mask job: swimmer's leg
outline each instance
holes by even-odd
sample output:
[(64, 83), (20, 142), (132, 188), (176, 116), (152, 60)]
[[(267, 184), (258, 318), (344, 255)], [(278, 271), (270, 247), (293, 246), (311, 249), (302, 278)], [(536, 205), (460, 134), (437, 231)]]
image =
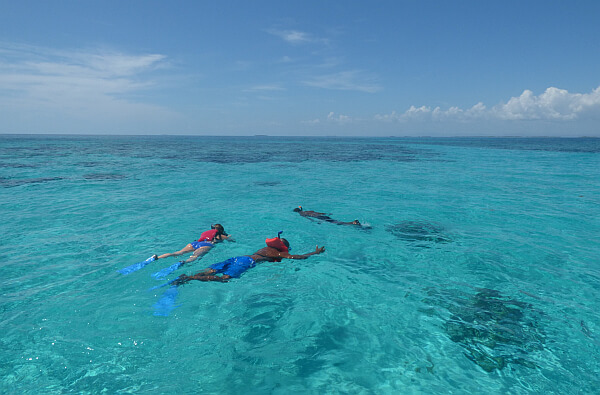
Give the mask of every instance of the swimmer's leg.
[(186, 264), (192, 262), (206, 254), (213, 247), (205, 246), (206, 247), (201, 247), (195, 250), (192, 256), (186, 260), (180, 261), (170, 266), (152, 274), (152, 278), (153, 277), (157, 279), (161, 279), (165, 277), (176, 270), (182, 267)]
[(227, 282), (231, 278), (229, 275), (217, 276), (213, 274), (217, 272), (213, 269), (208, 269), (192, 276), (183, 275), (179, 276), (176, 280), (174, 280), (173, 284), (178, 286), (186, 283), (192, 280), (202, 281), (206, 282), (210, 281)]
[(183, 254), (187, 252), (194, 251), (193, 245), (189, 244), (187, 246), (180, 250), (176, 252), (163, 254), (163, 255), (158, 256), (157, 259), (160, 259), (169, 257), (174, 256), (178, 256)]
[(209, 252), (212, 248), (213, 247), (205, 246), (194, 250), (193, 254), (186, 260), (183, 262), (186, 263), (192, 262), (197, 259), (202, 257)]
[(206, 275), (204, 276), (194, 276), (194, 280), (207, 282), (211, 281), (224, 282), (228, 282), (231, 277), (227, 275), (220, 276), (210, 275)]
[(196, 275), (189, 276), (184, 274), (180, 275), (177, 279), (173, 280), (173, 284), (177, 285), (181, 285), (186, 283), (194, 279), (198, 276), (205, 276), (212, 275), (217, 272), (216, 271), (216, 270), (209, 268), (208, 268), (204, 270), (195, 274)]

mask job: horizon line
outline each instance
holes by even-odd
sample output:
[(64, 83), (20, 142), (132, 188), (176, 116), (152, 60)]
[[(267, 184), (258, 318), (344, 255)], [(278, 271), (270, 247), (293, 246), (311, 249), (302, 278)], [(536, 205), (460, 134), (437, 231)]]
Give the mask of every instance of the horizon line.
[(442, 135), (438, 136), (432, 135), (421, 135), (417, 136), (407, 135), (396, 135), (380, 136), (354, 135), (350, 136), (340, 135), (324, 135), (320, 136), (310, 135), (279, 135), (265, 134), (243, 135), (226, 135), (204, 134), (108, 134), (86, 133), (0, 133), (0, 136), (72, 136), (83, 137), (87, 136), (94, 137), (237, 137), (248, 137), (252, 138), (271, 137), (291, 137), (296, 138), (300, 137), (307, 138), (372, 138), (376, 139), (395, 138), (560, 138), (571, 139), (586, 138), (599, 139), (600, 136), (588, 136), (584, 135), (578, 136), (564, 136), (542, 135), (538, 136), (520, 135), (454, 135), (448, 136)]

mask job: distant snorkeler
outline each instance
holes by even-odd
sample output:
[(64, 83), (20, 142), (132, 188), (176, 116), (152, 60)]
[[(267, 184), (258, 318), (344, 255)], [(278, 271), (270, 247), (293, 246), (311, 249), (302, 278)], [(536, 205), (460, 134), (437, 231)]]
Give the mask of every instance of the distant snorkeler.
[(297, 212), (302, 216), (305, 217), (313, 218), (327, 222), (336, 224), (341, 225), (354, 225), (361, 226), (361, 223), (357, 220), (350, 222), (345, 222), (336, 220), (330, 217), (326, 213), (322, 213), (314, 211), (307, 211), (303, 210), (302, 205), (292, 211)]
[(311, 256), (316, 254), (320, 254), (325, 251), (325, 247), (320, 247), (317, 245), (315, 251), (309, 253), (298, 255), (291, 255), (289, 252), (290, 248), (289, 243), (286, 239), (280, 237), (281, 231), (277, 237), (265, 240), (267, 246), (250, 255), (233, 257), (221, 262), (211, 265), (206, 269), (192, 276), (182, 275), (170, 283), (175, 286), (182, 285), (193, 280), (208, 282), (216, 281), (219, 282), (227, 282), (233, 278), (239, 278), (245, 271), (256, 266), (256, 264), (264, 261), (271, 262), (280, 262), (284, 259), (306, 259)]

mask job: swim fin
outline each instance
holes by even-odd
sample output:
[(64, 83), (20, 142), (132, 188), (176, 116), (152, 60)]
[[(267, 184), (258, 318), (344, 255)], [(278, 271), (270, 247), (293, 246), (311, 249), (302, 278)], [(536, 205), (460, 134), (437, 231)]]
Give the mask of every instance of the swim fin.
[(176, 308), (180, 306), (174, 304), (178, 295), (178, 288), (176, 285), (172, 285), (171, 287), (167, 289), (158, 301), (153, 305), (154, 311), (153, 315), (158, 316), (167, 316)]
[(131, 265), (122, 269), (118, 270), (118, 272), (124, 275), (127, 275), (131, 273), (141, 269), (150, 263), (156, 260), (158, 256), (154, 255), (144, 261)]
[(148, 291), (152, 291), (163, 287), (168, 285), (172, 285), (173, 283), (177, 281), (178, 278), (176, 278), (160, 285), (155, 286), (150, 288)]
[(185, 261), (180, 261), (168, 267), (162, 269), (150, 275), (154, 278), (158, 280), (165, 278), (168, 275), (178, 269), (185, 264)]

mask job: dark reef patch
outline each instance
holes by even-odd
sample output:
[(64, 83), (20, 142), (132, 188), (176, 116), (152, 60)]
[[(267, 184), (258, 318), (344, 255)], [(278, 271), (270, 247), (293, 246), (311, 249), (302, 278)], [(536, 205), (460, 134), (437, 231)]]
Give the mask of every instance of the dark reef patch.
[(530, 138), (514, 137), (457, 137), (453, 138), (426, 138), (408, 139), (412, 144), (453, 146), (468, 147), (474, 147), (498, 149), (539, 151), (558, 152), (592, 153), (600, 153), (600, 139), (595, 137), (568, 138), (528, 137)]
[(241, 339), (251, 344), (262, 344), (265, 338), (270, 338), (274, 331), (278, 331), (279, 322), (282, 317), (293, 308), (293, 301), (288, 297), (284, 295), (276, 295), (272, 293), (257, 294), (254, 300), (252, 300), (245, 304), (247, 317), (244, 326), (246, 333)]
[(264, 187), (271, 187), (276, 186), (281, 184), (281, 182), (279, 181), (258, 181), (253, 183), (255, 184), (253, 185)]
[(19, 186), (31, 184), (37, 184), (61, 180), (65, 178), (60, 177), (33, 178), (31, 179), (15, 179), (0, 177), (0, 185), (6, 188), (16, 187)]
[(120, 180), (128, 177), (124, 176), (126, 175), (111, 173), (89, 173), (91, 174), (86, 174), (82, 177), (88, 180)]
[(393, 225), (388, 225), (385, 229), (398, 238), (406, 241), (418, 244), (425, 247), (430, 243), (447, 243), (453, 241), (445, 233), (445, 229), (441, 226), (436, 224), (424, 221), (403, 221)]
[(451, 313), (450, 318), (445, 321), (443, 327), (450, 340), (462, 346), (466, 351), (464, 355), (487, 372), (504, 369), (510, 364), (515, 364), (530, 368), (537, 368), (536, 359), (536, 354), (544, 350), (545, 334), (539, 325), (540, 313), (529, 304), (504, 296), (500, 292), (490, 289), (479, 289), (475, 295), (468, 295), (437, 290), (430, 290), (426, 303), (440, 305)]
[(86, 161), (84, 162), (79, 162), (78, 164), (79, 166), (88, 168), (104, 166), (106, 165), (106, 162), (92, 161)]
[[(439, 159), (440, 154), (431, 150), (420, 148), (410, 148), (397, 141), (387, 141), (366, 139), (321, 138), (317, 139), (260, 137), (248, 138), (205, 138), (201, 142), (189, 137), (178, 142), (160, 140), (160, 149), (153, 150), (163, 152), (159, 158), (167, 160), (181, 160), (182, 156), (178, 153), (183, 140), (187, 143), (186, 148), (185, 160), (223, 164), (272, 163), (299, 163), (308, 161), (327, 162), (350, 162), (373, 161), (413, 162), (417, 161)], [(146, 153), (134, 153), (134, 157), (145, 158), (150, 156)]]
[(38, 165), (30, 164), (14, 163), (0, 162), (0, 168), (36, 168), (41, 167)]
[(322, 328), (320, 332), (314, 335), (314, 342), (303, 351), (302, 357), (295, 361), (295, 365), (298, 376), (306, 378), (322, 370), (328, 364), (326, 354), (330, 354), (343, 349), (346, 342), (349, 341), (350, 334), (348, 328), (331, 324), (327, 324)]

